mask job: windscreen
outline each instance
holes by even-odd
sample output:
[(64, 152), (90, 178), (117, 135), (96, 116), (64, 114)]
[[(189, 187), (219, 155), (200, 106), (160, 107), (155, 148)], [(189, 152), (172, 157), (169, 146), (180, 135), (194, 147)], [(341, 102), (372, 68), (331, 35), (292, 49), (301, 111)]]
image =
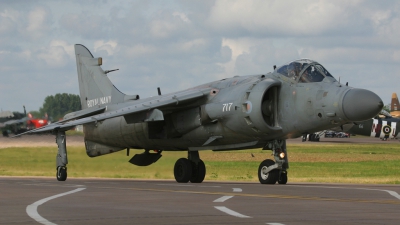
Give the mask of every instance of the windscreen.
[(307, 59), (301, 59), (289, 63), (282, 66), (275, 71), (293, 80), (302, 83), (320, 82), (326, 77), (330, 77), (334, 79), (332, 75), (321, 65), (315, 61), (314, 61)]

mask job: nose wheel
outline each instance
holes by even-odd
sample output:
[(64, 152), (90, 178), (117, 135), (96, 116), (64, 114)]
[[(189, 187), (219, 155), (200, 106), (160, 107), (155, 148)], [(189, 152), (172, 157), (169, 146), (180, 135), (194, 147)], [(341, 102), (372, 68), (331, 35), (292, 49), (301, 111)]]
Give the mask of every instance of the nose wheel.
[(259, 165), (258, 172), (258, 177), (261, 184), (275, 184), (278, 180), (279, 176), (279, 172), (274, 165), (275, 165), (275, 162), (273, 160), (267, 159), (266, 159)]
[(258, 177), (261, 184), (274, 184), (277, 182), (280, 184), (286, 184), (288, 180), (287, 171), (289, 167), (287, 154), (286, 147), (286, 140), (274, 140), (269, 142), (264, 146), (263, 150), (272, 150), (275, 161), (270, 159), (265, 160), (259, 165), (258, 172)]

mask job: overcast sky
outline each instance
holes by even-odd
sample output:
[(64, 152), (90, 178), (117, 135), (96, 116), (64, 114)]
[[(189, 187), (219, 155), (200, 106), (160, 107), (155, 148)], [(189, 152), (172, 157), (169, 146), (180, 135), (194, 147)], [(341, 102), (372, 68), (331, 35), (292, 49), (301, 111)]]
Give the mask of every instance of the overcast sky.
[(399, 92), (400, 72), (400, 1), (337, 1), (286, 1), (282, 0), (270, 1), (227, 1), (221, 0), (211, 1), (126, 1), (108, 0), (32, 1), (2, 0), (0, 4), (0, 106), (1, 110), (21, 111), (24, 104), (29, 112), (41, 107), (46, 96), (61, 93), (79, 94), (73, 44), (83, 44), (97, 57), (103, 57), (103, 70), (121, 69), (108, 75), (118, 89), (127, 94), (139, 94), (141, 98), (157, 95), (157, 87), (161, 87), (163, 93), (173, 92), (200, 84), (236, 75), (258, 74), (271, 72), (273, 65), (281, 65), (298, 58), (308, 58), (318, 61), (337, 79), (354, 87), (372, 90), (382, 98), (385, 104), (389, 104), (392, 92)]

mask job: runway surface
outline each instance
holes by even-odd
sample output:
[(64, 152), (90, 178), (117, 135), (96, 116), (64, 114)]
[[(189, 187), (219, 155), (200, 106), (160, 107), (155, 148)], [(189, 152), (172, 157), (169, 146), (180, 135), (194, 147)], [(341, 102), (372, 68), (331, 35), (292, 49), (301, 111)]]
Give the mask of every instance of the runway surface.
[(400, 224), (400, 185), (358, 185), (297, 183), (284, 185), (263, 185), (256, 183), (218, 182), (204, 182), (200, 184), (179, 184), (174, 181), (155, 181), (104, 179), (69, 179), (65, 182), (59, 182), (54, 178), (34, 178), (0, 177), (0, 224), (183, 224), (271, 224), (275, 225), (320, 224)]

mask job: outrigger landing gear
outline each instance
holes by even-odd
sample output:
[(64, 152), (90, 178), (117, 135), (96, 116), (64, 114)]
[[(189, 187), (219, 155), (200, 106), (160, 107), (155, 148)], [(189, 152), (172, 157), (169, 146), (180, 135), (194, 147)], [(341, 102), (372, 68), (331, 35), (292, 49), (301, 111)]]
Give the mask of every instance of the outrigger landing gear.
[(260, 165), (258, 169), (258, 177), (261, 184), (274, 184), (277, 182), (280, 184), (286, 184), (288, 179), (287, 174), (287, 169), (289, 168), (288, 163), (287, 153), (286, 146), (286, 140), (275, 140), (266, 144), (263, 150), (272, 150), (275, 161), (268, 159), (264, 160)]
[(56, 176), (58, 181), (65, 181), (67, 178), (67, 169), (66, 165), (68, 164), (67, 154), (66, 143), (66, 138), (65, 131), (56, 131), (56, 142), (58, 146), (58, 152), (56, 157), (56, 161), (57, 171)]
[(204, 180), (206, 172), (206, 170), (204, 162), (200, 159), (198, 151), (189, 151), (188, 154), (188, 159), (184, 158), (181, 158), (176, 161), (174, 168), (174, 174), (175, 180), (179, 183), (186, 183), (190, 181), (192, 183), (200, 183)]

